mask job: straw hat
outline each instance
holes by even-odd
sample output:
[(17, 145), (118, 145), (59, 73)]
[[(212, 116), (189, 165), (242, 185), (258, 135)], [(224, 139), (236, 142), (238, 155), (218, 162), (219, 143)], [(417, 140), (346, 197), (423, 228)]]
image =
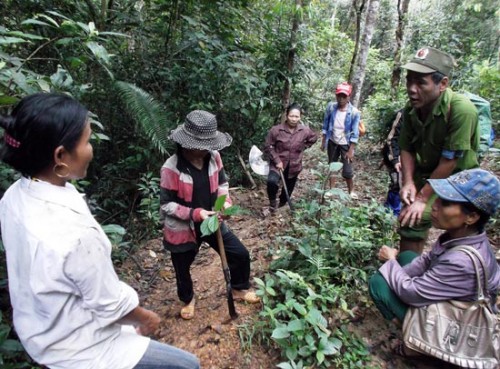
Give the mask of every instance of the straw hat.
[(232, 137), (227, 133), (223, 133), (217, 130), (217, 121), (215, 115), (203, 110), (195, 110), (188, 114), (184, 123), (171, 132), (169, 139), (179, 144), (184, 148), (188, 149), (209, 150), (220, 150), (230, 145), (232, 141)]

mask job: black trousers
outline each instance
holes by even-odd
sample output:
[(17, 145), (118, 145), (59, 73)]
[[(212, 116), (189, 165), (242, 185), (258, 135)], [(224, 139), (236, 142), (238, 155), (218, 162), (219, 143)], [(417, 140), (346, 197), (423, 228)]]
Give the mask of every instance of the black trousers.
[[(222, 233), (226, 256), (231, 276), (231, 286), (236, 290), (250, 289), (250, 284), (249, 280), (250, 274), (250, 258), (248, 250), (234, 234), (228, 229), (224, 227), (226, 231)], [(180, 300), (187, 304), (191, 301), (194, 295), (192, 277), (191, 279), (190, 268), (198, 252), (199, 248), (185, 252), (177, 253), (171, 253), (172, 261), (176, 276), (177, 289), (177, 293)], [(200, 242), (207, 242), (218, 254), (219, 252), (216, 234), (200, 238)]]
[(349, 145), (340, 145), (335, 143), (331, 140), (329, 140), (327, 146), (327, 151), (329, 163), (338, 162), (339, 156), (343, 164), (342, 171), (342, 177), (346, 179), (350, 179), (354, 177), (352, 163), (348, 161), (346, 155), (349, 149)]
[[(279, 184), (281, 179), (280, 172), (270, 171), (268, 175), (267, 182), (267, 192), (271, 207), (275, 203), (279, 189)], [(288, 191), (289, 196), (291, 197), (293, 191), (297, 181), (298, 176), (292, 178), (288, 178), (288, 173), (289, 167), (287, 166), (283, 173), (285, 179), (285, 183)], [(279, 199), (279, 205), (281, 206), (285, 205), (287, 201), (285, 191), (283, 187)]]

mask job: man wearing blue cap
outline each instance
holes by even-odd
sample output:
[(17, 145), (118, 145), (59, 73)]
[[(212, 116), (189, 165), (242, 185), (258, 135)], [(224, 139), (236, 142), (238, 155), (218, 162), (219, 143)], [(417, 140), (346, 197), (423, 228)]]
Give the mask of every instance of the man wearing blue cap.
[(401, 150), (401, 159), (403, 178), (403, 185), (400, 193), (404, 206), (399, 218), (401, 225), (399, 233), (401, 237), (400, 251), (411, 250), (421, 254), (431, 225), (430, 216), (431, 206), (436, 197), (432, 188), (426, 181), (430, 179), (446, 178), (452, 174), (463, 170), (478, 167), (477, 151), (479, 146), (478, 115), (476, 108), (466, 96), (454, 92), (448, 87), (450, 73), (454, 65), (453, 56), (428, 46), (418, 50), (413, 59), (402, 67), (407, 70), (406, 85), (409, 102), (405, 108), (403, 119), (405, 123), (402, 128), (399, 142)]

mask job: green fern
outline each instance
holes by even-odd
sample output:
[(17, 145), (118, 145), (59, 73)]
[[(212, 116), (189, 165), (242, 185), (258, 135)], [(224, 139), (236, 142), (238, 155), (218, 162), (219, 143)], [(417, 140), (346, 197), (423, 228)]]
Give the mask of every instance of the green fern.
[(169, 151), (172, 147), (172, 143), (168, 139), (169, 132), (178, 124), (169, 119), (169, 115), (158, 101), (145, 91), (134, 85), (126, 82), (118, 81), (116, 85), (120, 97), (123, 101), (126, 109), (129, 114), (139, 125), (143, 131), (151, 141), (154, 147), (163, 155), (169, 155)]

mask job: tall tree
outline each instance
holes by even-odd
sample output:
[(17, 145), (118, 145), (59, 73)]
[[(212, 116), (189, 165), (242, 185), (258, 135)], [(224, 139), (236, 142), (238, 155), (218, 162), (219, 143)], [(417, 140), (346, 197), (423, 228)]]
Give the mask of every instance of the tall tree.
[(363, 36), (360, 45), (360, 50), (355, 72), (352, 79), (353, 89), (352, 97), (351, 101), (354, 106), (358, 106), (365, 75), (366, 65), (371, 42), (377, 21), (378, 12), (380, 3), (380, 0), (370, 0), (368, 10), (366, 16)]
[[(292, 23), (290, 38), (290, 46), (288, 51), (287, 60), (287, 75), (285, 81), (283, 92), (282, 99), (283, 112), (287, 109), (285, 108), (290, 104), (291, 88), (290, 79), (294, 69), (296, 51), (297, 49), (297, 35), (301, 21), (302, 17), (302, 0), (295, 0), (295, 6)], [(284, 112), (282, 118), (283, 121), (285, 116)]]
[(407, 22), (407, 17), (410, 0), (398, 0), (397, 8), (398, 14), (398, 19), (397, 26), (395, 34), (395, 42), (396, 42), (394, 54), (394, 63), (392, 75), (391, 80), (391, 95), (394, 97), (397, 93), (400, 81), (401, 75), (401, 57), (403, 45), (404, 30)]
[(360, 45), (361, 31), (362, 26), (361, 25), (361, 21), (364, 8), (367, 0), (354, 0), (352, 5), (354, 9), (355, 13), (356, 28), (355, 39), (355, 44), (347, 80), (351, 82), (352, 80), (357, 59)]

